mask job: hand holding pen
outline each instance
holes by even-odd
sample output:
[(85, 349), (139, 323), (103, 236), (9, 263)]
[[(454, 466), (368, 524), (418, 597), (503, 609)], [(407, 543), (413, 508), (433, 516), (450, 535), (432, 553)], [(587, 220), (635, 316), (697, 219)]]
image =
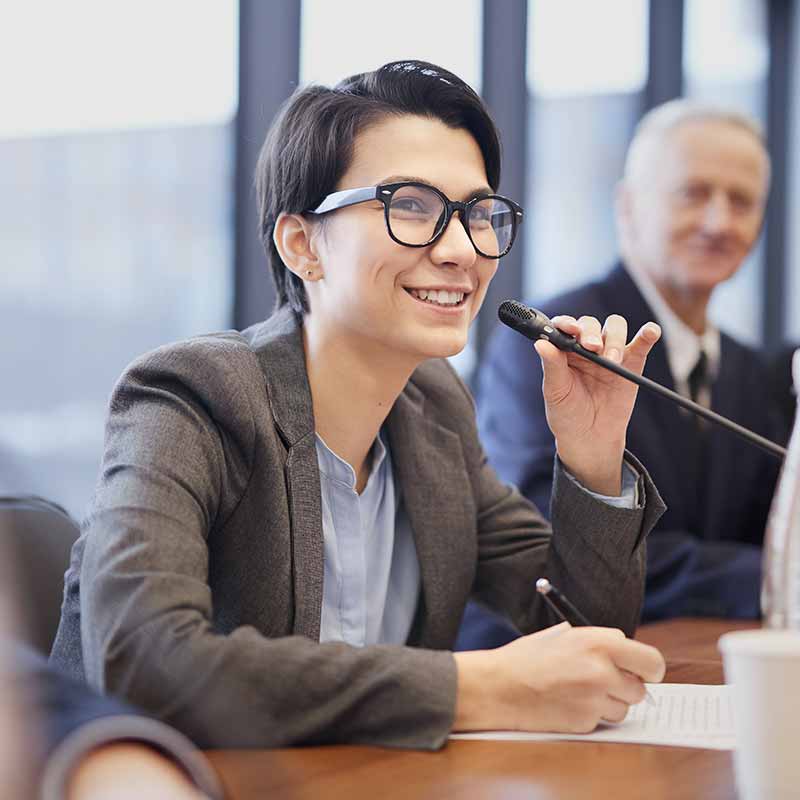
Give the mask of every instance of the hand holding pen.
[[(565, 611), (582, 626), (591, 626), (591, 624), (585, 616), (546, 578), (539, 578), (536, 583), (536, 589), (542, 598), (556, 615), (558, 619), (564, 622), (570, 623), (570, 621), (564, 612)], [(645, 690), (645, 699), (650, 705), (655, 706), (656, 704), (651, 694)]]
[(602, 722), (616, 723), (624, 720), (630, 707), (644, 700), (645, 683), (662, 681), (665, 669), (664, 658), (655, 647), (627, 638), (621, 630), (602, 627), (572, 627), (567, 621), (525, 636), (495, 649), (454, 653), (457, 683), (454, 731), (505, 730), (588, 733)]

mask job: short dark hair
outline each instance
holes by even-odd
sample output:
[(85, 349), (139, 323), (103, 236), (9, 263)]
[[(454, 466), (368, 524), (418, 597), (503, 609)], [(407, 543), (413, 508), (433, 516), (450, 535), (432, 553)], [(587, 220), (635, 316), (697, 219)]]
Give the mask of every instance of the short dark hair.
[(296, 90), (285, 103), (270, 128), (259, 156), (255, 179), (261, 237), (270, 265), (277, 293), (277, 307), (288, 305), (299, 317), (309, 309), (303, 282), (285, 266), (273, 242), (273, 232), (280, 213), (302, 213), (317, 206), (325, 196), (336, 190), (338, 182), (350, 166), (355, 139), (365, 128), (388, 116), (409, 114), (437, 119), (451, 127), (466, 130), (473, 136), (482, 153), (489, 185), (495, 191), (499, 186), (501, 157), (498, 131), (482, 100), (470, 86), (451, 72), (427, 62), (408, 60), (388, 63), (376, 70), (348, 77), (332, 88), (316, 85)]

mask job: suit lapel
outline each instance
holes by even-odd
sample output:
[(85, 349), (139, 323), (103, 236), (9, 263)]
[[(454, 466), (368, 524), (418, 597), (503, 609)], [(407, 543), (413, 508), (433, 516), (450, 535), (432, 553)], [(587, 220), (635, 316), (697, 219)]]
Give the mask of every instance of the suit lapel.
[(302, 332), (289, 309), (282, 309), (264, 323), (246, 332), (252, 339), (251, 343), (264, 373), (270, 407), (276, 428), (287, 450), (287, 456), (284, 470), (291, 528), (294, 605), (293, 633), (319, 640), (323, 591), (324, 561), (320, 480), (315, 444), (313, 408), (305, 363)]
[(397, 486), (401, 488), (403, 504), (412, 528), (420, 569), (422, 588), (422, 605), (412, 638), (421, 645), (431, 647), (449, 646), (455, 638), (460, 620), (453, 603), (460, 603), (459, 594), (468, 595), (473, 579), (476, 556), (465, 543), (475, 543), (476, 512), (459, 436), (435, 421), (426, 412), (421, 392), (414, 386), (412, 378), (386, 420)]
[[(732, 486), (736, 485), (737, 462), (745, 456), (750, 456), (744, 460), (748, 463), (752, 455), (745, 451), (753, 446), (711, 423), (708, 430), (708, 466), (705, 518), (702, 534), (705, 538), (719, 539), (724, 533), (711, 526), (711, 521), (724, 518), (724, 509), (718, 508), (719, 502), (724, 502)], [(748, 421), (743, 411), (741, 391), (736, 388), (742, 384), (742, 369), (747, 367), (740, 363), (738, 356), (727, 337), (723, 333), (720, 343), (719, 371), (712, 386), (711, 407), (721, 415), (746, 426)]]

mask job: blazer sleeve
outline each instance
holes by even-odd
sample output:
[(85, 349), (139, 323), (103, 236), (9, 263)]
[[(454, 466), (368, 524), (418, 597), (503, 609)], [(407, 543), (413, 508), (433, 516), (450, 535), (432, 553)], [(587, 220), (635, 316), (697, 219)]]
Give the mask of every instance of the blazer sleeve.
[(235, 513), (257, 459), (253, 415), (268, 413), (267, 407), (253, 407), (258, 398), (250, 386), (263, 386), (263, 377), (250, 349), (221, 339), (213, 343), (192, 341), (156, 351), (133, 365), (118, 383), (111, 400), (101, 478), (80, 544), (84, 549), (80, 573), (80, 628), (85, 674), (101, 691), (117, 693), (182, 731), (203, 747), (273, 747), (298, 743), (353, 742), (433, 749), (445, 743), (455, 713), (456, 663), (451, 653), (392, 646), (356, 648), (340, 643), (321, 644), (299, 635), (269, 638), (248, 625), (223, 633), (215, 629), (209, 574), (209, 539), (224, 534), (226, 521)]
[(644, 591), (647, 535), (666, 508), (645, 469), (629, 452), (624, 459), (640, 477), (638, 485), (639, 505), (632, 509), (614, 507), (593, 496), (566, 473), (558, 460), (550, 456), (549, 466), (552, 476), (552, 527), (543, 516), (516, 488), (503, 483), (492, 468), (479, 442), (472, 413), (473, 428), (464, 438), (474, 444), (468, 448), (479, 512), (478, 527), (479, 560), (475, 588), (477, 598), (509, 618), (521, 632), (529, 632), (555, 622), (534, 590), (537, 577), (547, 577), (566, 594), (593, 624), (620, 628), (632, 636), (640, 618)]

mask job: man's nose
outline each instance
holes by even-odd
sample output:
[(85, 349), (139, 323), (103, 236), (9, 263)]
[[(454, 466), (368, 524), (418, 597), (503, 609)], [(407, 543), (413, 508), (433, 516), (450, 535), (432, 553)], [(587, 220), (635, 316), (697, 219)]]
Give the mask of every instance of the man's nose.
[(705, 207), (703, 218), (703, 229), (710, 233), (723, 233), (729, 230), (733, 221), (732, 211), (730, 202), (726, 194), (722, 192), (713, 193)]

